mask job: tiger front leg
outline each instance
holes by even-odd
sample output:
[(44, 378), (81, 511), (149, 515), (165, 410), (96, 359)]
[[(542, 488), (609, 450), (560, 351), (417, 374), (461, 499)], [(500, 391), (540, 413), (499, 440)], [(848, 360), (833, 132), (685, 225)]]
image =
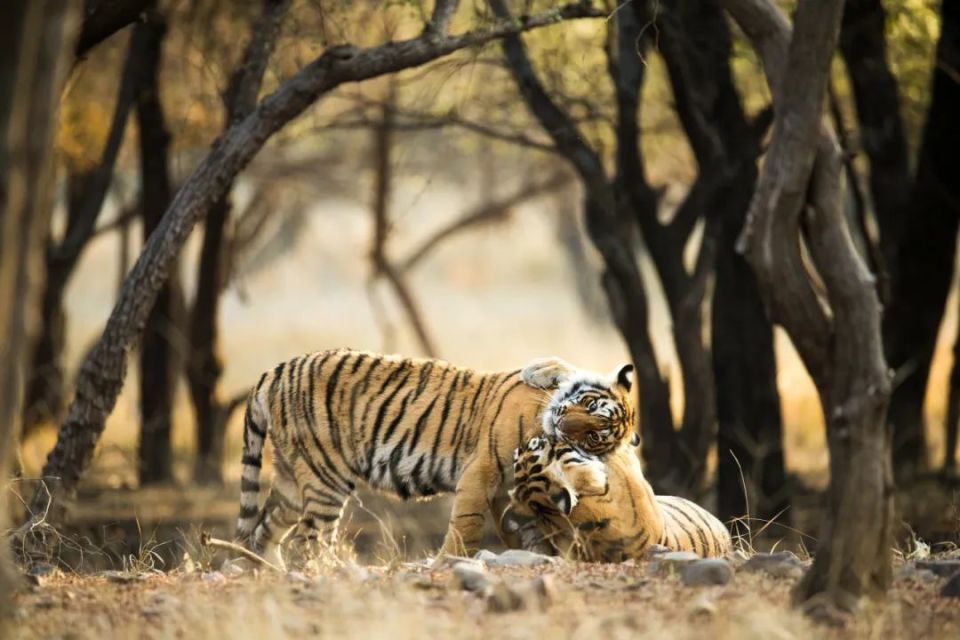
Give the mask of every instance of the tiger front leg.
[(437, 561), (445, 555), (463, 556), (474, 553), (479, 547), (482, 537), (485, 519), (491, 507), (490, 501), (495, 489), (496, 470), (491, 464), (475, 458), (464, 470), (458, 482), (451, 515), (443, 546), (437, 557)]
[(521, 378), (525, 384), (532, 387), (545, 390), (551, 390), (555, 389), (577, 371), (576, 367), (558, 357), (548, 357), (535, 360), (527, 364), (521, 372)]

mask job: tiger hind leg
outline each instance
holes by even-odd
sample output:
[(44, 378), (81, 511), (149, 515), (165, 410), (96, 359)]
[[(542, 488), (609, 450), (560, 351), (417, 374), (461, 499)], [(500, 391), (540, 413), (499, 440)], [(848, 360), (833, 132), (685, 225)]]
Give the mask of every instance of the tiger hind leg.
[(341, 493), (333, 493), (308, 486), (301, 492), (303, 509), (292, 536), (301, 546), (304, 556), (304, 560), (324, 558), (336, 559), (339, 528), (339, 523), (350, 495)]
[(280, 545), (301, 516), (302, 510), (299, 491), (289, 467), (280, 456), (275, 456), (276, 473), (273, 485), (261, 513), (261, 517), (252, 535), (251, 544), (252, 549), (263, 556), (268, 561), (282, 569), (286, 566), (280, 551)]

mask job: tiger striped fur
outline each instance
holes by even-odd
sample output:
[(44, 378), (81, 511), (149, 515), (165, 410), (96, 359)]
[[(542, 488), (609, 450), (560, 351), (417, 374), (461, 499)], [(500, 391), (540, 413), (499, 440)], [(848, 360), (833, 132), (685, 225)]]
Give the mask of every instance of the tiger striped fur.
[[(437, 360), (415, 359), (338, 349), (294, 358), (263, 374), (251, 394), (245, 415), (243, 465), (237, 537), (249, 548), (282, 565), (278, 545), (295, 524), (297, 538), (328, 541), (335, 536), (343, 506), (361, 484), (405, 498), (419, 498), (452, 491), (456, 493), (443, 549), (444, 553), (463, 554), (477, 548), (487, 512), (493, 512), (496, 529), (508, 545), (517, 546), (515, 537), (499, 528), (500, 516), (509, 501), (506, 490), (512, 482), (512, 451), (541, 430), (541, 413), (548, 399), (545, 391), (523, 383), (519, 371), (483, 374)], [(262, 508), (258, 507), (262, 453), (267, 436), (274, 446), (274, 484)]]
[(731, 538), (725, 526), (711, 514), (691, 501), (673, 496), (656, 496), (644, 477), (634, 444), (625, 444), (602, 460), (565, 443), (545, 436), (533, 438), (515, 453), (514, 475), (516, 487), (510, 492), (511, 503), (504, 517), (504, 524), (518, 535), (524, 547), (576, 555), (586, 560), (612, 562), (641, 557), (652, 544), (661, 544), (673, 550), (693, 551), (702, 557), (721, 556), (731, 549)]

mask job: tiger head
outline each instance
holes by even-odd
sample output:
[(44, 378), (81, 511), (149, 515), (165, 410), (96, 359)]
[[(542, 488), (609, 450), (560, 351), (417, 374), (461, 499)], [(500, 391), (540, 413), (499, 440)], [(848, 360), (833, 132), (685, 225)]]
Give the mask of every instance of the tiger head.
[(635, 412), (631, 395), (633, 364), (626, 364), (609, 376), (578, 370), (563, 381), (551, 397), (543, 413), (541, 426), (547, 435), (569, 443), (591, 455), (602, 456), (612, 452), (623, 442), (636, 440)]

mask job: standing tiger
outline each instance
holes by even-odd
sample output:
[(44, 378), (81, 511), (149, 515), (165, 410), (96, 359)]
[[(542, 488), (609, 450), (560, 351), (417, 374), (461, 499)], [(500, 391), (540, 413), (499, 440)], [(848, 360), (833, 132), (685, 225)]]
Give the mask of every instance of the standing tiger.
[[(407, 499), (456, 491), (443, 549), (445, 553), (467, 553), (478, 547), (486, 512), (495, 514), (493, 521), (502, 539), (512, 539), (499, 525), (512, 473), (512, 452), (542, 430), (541, 418), (549, 393), (525, 382), (520, 370), (498, 373), (475, 372), (438, 360), (406, 358), (346, 350), (333, 350), (297, 357), (263, 374), (249, 397), (245, 417), (238, 538), (251, 549), (282, 565), (278, 544), (295, 524), (302, 539), (330, 541), (334, 535), (345, 504), (360, 484)], [(616, 423), (632, 419), (626, 375), (629, 365), (606, 379), (590, 374), (579, 388), (567, 387), (558, 413), (575, 412), (579, 421), (588, 420), (607, 438), (626, 427)], [(274, 446), (274, 482), (263, 508), (258, 507), (262, 451), (268, 434)], [(539, 361), (529, 371), (570, 370), (567, 364), (555, 359)], [(572, 381), (582, 374), (575, 371), (567, 374)]]
[(691, 501), (673, 496), (656, 496), (644, 477), (634, 444), (624, 444), (602, 459), (583, 452), (578, 447), (547, 436), (539, 436), (532, 439), (515, 452), (514, 474), (515, 488), (510, 492), (511, 503), (504, 515), (504, 526), (518, 535), (524, 547), (576, 555), (592, 561), (616, 562), (641, 557), (651, 544), (661, 544), (673, 550), (693, 551), (702, 557), (721, 556), (731, 549), (731, 540), (728, 530), (717, 518)]

